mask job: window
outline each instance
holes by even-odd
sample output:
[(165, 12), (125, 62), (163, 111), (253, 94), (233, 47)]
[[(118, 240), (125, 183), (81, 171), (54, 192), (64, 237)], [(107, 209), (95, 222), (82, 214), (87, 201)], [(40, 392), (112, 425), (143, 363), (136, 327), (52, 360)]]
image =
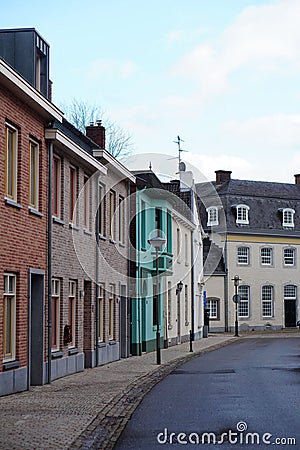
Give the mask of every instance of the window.
[(215, 226), (219, 224), (218, 217), (218, 208), (214, 206), (213, 206), (206, 209), (208, 215), (207, 222), (207, 226)]
[(56, 351), (59, 350), (60, 332), (59, 322), (60, 320), (60, 280), (58, 279), (53, 279), (52, 282), (52, 302), (51, 306), (52, 310), (52, 332), (51, 345), (52, 351)]
[(250, 300), (249, 296), (250, 290), (249, 286), (245, 286), (243, 285), (238, 287), (238, 293), (240, 297), (240, 301), (238, 305), (238, 309), (239, 317), (244, 318), (249, 317), (249, 300)]
[(238, 247), (237, 252), (237, 263), (242, 265), (249, 265), (250, 259), (249, 257), (250, 253), (249, 247), (241, 246), (243, 247)]
[(3, 345), (3, 349), (4, 361), (15, 360), (16, 342), (16, 275), (12, 274), (4, 274), (4, 320)]
[(181, 244), (181, 239), (180, 230), (181, 229), (177, 228), (176, 233), (176, 247), (177, 261), (180, 262), (180, 258)]
[(284, 265), (287, 266), (295, 266), (295, 258), (296, 250), (293, 248), (285, 248), (284, 251)]
[(98, 312), (97, 310), (98, 316), (98, 342), (102, 342), (104, 339), (104, 298), (105, 292), (104, 285), (100, 283), (99, 287), (98, 300)]
[(189, 235), (185, 234), (185, 265), (188, 266), (189, 260), (188, 261), (189, 256), (188, 241), (188, 236)]
[(268, 247), (264, 247), (262, 248), (261, 249), (261, 264), (264, 265), (273, 265), (273, 249)]
[(17, 151), (18, 133), (16, 129), (10, 125), (6, 125), (6, 154), (5, 177), (5, 195), (12, 200), (17, 201)]
[(110, 191), (109, 194), (109, 238), (113, 240), (114, 240), (115, 232), (115, 217), (116, 199), (116, 195), (114, 191)]
[(158, 236), (162, 236), (162, 209), (160, 208), (155, 208), (155, 229), (157, 230)]
[(105, 190), (105, 186), (101, 184), (99, 184), (99, 200), (98, 215), (98, 219), (99, 233), (101, 236), (105, 236), (106, 232), (106, 219), (105, 221), (106, 215), (106, 201)]
[(167, 241), (167, 252), (171, 254), (172, 252), (172, 216), (170, 211), (167, 211), (167, 237), (166, 235)]
[(262, 316), (265, 317), (273, 317), (273, 286), (263, 286), (262, 289), (262, 298), (261, 296), (262, 302)]
[(249, 215), (248, 215), (250, 207), (246, 205), (237, 205), (236, 208), (236, 223), (239, 224), (249, 224)]
[(172, 284), (169, 280), (168, 282), (167, 300), (168, 306), (168, 325), (171, 325), (172, 321)]
[(55, 217), (60, 218), (61, 208), (60, 209), (61, 199), (61, 161), (58, 157), (54, 155), (53, 158), (52, 180), (52, 188), (53, 192), (52, 199), (52, 213)]
[(115, 286), (114, 284), (110, 284), (109, 289), (109, 300), (108, 298), (109, 303), (108, 307), (109, 319), (109, 328), (108, 332), (109, 336), (109, 339), (112, 340), (114, 339), (114, 324), (115, 304)]
[(218, 319), (219, 315), (219, 299), (215, 298), (208, 298), (206, 303), (209, 311), (209, 318), (212, 319)]
[(75, 212), (75, 208), (77, 196), (77, 171), (75, 168), (71, 166), (70, 169), (70, 187), (69, 208), (69, 219), (70, 223), (75, 224), (76, 222)]
[(141, 225), (140, 223), (141, 229), (141, 249), (146, 249), (147, 244), (146, 233), (146, 205), (144, 201), (142, 199), (141, 204), (141, 216), (140, 214), (141, 221)]
[(289, 227), (293, 228), (294, 226), (294, 218), (295, 210), (290, 208), (285, 208), (283, 209), (282, 210), (283, 217), (282, 226), (285, 227)]
[(84, 227), (86, 230), (90, 230), (90, 189), (89, 176), (85, 174), (84, 177), (84, 197), (83, 195), (84, 201)]
[(33, 141), (30, 141), (29, 146), (29, 205), (36, 209), (38, 209), (39, 179), (39, 147), (37, 143)]
[(187, 326), (189, 324), (188, 319), (188, 285), (185, 285), (184, 290), (184, 297), (185, 313), (185, 325)]
[(123, 244), (124, 244), (125, 240), (125, 219), (124, 202), (124, 198), (121, 196), (119, 196), (119, 242)]
[(296, 286), (292, 285), (288, 285), (284, 286), (284, 299), (289, 299), (296, 300), (297, 288)]
[(71, 341), (68, 343), (69, 347), (75, 347), (75, 337), (76, 327), (75, 329), (76, 321), (76, 282), (74, 281), (69, 281), (69, 287), (68, 308), (68, 325), (70, 326), (71, 336)]

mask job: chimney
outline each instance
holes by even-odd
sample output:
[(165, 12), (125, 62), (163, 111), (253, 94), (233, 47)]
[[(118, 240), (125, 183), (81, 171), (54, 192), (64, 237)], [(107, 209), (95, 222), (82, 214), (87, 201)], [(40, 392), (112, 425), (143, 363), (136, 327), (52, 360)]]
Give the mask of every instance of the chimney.
[(216, 172), (215, 170), (216, 176), (216, 184), (217, 186), (220, 185), (225, 182), (230, 180), (231, 178), (231, 173), (233, 172), (229, 171), (221, 170), (217, 170)]
[(295, 179), (295, 183), (296, 185), (300, 185), (300, 174), (296, 174), (294, 175)]
[(102, 126), (101, 121), (102, 120), (97, 120), (95, 126), (93, 122), (88, 126), (86, 128), (86, 136), (89, 138), (98, 145), (101, 149), (105, 149), (105, 127)]

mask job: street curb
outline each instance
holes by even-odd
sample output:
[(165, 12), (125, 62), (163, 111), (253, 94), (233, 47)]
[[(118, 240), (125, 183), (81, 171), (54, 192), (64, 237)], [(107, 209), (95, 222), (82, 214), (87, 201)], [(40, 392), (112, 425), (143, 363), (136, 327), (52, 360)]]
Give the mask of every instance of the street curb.
[(191, 352), (184, 356), (181, 356), (169, 362), (164, 364), (142, 376), (128, 385), (124, 391), (114, 397), (97, 415), (88, 426), (74, 442), (70, 445), (69, 450), (112, 450), (135, 410), (139, 405), (147, 393), (158, 383), (173, 371), (180, 366), (191, 359), (226, 346), (234, 342), (238, 342), (241, 338), (234, 337), (225, 341), (197, 351)]

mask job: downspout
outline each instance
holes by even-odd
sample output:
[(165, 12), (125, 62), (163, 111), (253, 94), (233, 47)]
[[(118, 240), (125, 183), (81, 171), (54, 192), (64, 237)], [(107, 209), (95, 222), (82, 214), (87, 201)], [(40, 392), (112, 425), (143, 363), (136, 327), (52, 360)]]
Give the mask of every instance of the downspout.
[(228, 275), (227, 256), (227, 236), (225, 231), (224, 237), (225, 235), (224, 255), (224, 266), (225, 271), (224, 282), (224, 299), (225, 317), (225, 332), (227, 332), (229, 331), (228, 326)]
[(194, 294), (195, 296), (194, 281), (195, 277), (194, 272), (195, 269), (194, 264), (194, 230), (192, 230), (191, 233), (191, 326), (192, 336), (192, 340), (194, 340), (194, 328), (195, 324), (194, 315)]
[(128, 308), (131, 312), (131, 306), (129, 309), (129, 302), (131, 302), (131, 250), (130, 252), (131, 247), (130, 230), (131, 208), (130, 209), (131, 201), (131, 183), (128, 179), (127, 188), (127, 200), (128, 198), (127, 207), (127, 227), (129, 235), (127, 238), (127, 283), (126, 307), (126, 318), (125, 316), (126, 324), (126, 357), (130, 357), (130, 353), (131, 333), (130, 322), (128, 319)]
[(48, 158), (48, 231), (47, 247), (48, 252), (47, 271), (47, 279), (48, 287), (47, 291), (48, 301), (48, 319), (47, 328), (48, 326), (47, 335), (47, 357), (48, 361), (47, 376), (47, 383), (50, 384), (51, 382), (51, 346), (52, 324), (52, 192), (53, 188), (52, 183), (52, 175), (53, 153), (53, 142), (49, 140), (48, 149), (49, 154)]
[(95, 280), (96, 278), (95, 301), (95, 364), (97, 368), (99, 363), (98, 347), (99, 325), (99, 307), (98, 303), (99, 291), (99, 244), (100, 241), (99, 236), (99, 208), (100, 204), (99, 193), (99, 181), (100, 175), (97, 180), (96, 197), (96, 205), (97, 209), (96, 218), (95, 228), (96, 242), (96, 248), (95, 269), (96, 273)]

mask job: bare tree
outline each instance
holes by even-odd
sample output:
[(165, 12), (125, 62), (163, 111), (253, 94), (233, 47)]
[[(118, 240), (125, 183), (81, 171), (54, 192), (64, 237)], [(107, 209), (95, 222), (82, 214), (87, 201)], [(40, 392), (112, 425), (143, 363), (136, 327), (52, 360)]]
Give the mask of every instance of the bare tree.
[(125, 157), (132, 153), (133, 148), (132, 137), (128, 132), (124, 130), (116, 123), (105, 117), (105, 113), (100, 106), (90, 104), (82, 100), (74, 98), (70, 104), (65, 104), (61, 106), (62, 109), (65, 113), (67, 119), (78, 129), (85, 134), (86, 128), (90, 123), (95, 123), (98, 119), (102, 120), (103, 125), (106, 129), (106, 150), (112, 154), (116, 158), (120, 158)]

